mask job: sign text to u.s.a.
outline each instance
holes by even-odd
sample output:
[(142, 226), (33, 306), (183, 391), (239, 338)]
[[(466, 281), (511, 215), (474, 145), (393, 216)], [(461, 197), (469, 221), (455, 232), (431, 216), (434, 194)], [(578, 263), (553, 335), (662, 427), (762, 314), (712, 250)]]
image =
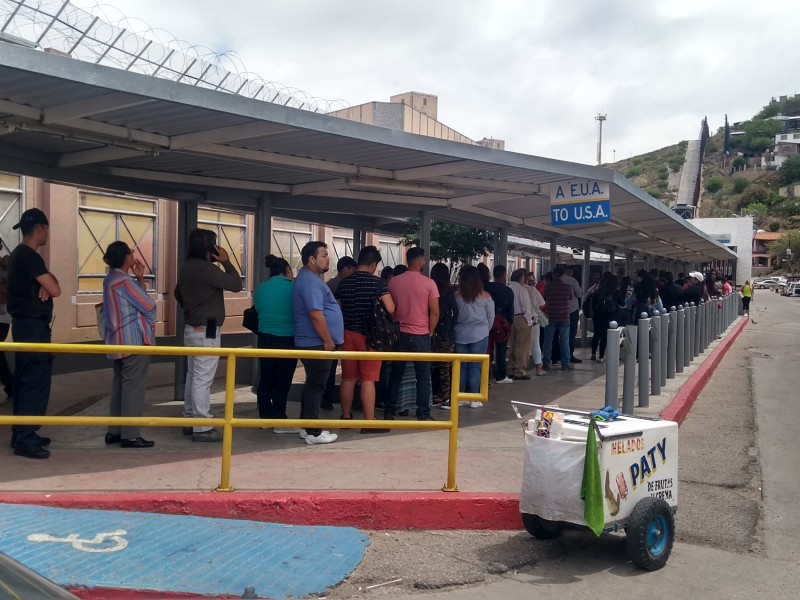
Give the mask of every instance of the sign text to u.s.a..
[(556, 226), (574, 225), (605, 222), (610, 220), (610, 200), (608, 183), (589, 180), (571, 180), (566, 182), (555, 184), (551, 191), (551, 225)]

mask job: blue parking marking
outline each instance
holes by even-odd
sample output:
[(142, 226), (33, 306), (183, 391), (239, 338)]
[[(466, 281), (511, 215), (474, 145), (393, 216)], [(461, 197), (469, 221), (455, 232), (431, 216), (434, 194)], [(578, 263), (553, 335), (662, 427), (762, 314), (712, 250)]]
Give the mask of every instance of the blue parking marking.
[(369, 543), (368, 537), (354, 528), (293, 526), (247, 521), (95, 510), (77, 510), (0, 504), (0, 551), (65, 587), (107, 588), (240, 596), (246, 587), (254, 586), (258, 597), (277, 598), (299, 597), (320, 593), (344, 580), (359, 564)]

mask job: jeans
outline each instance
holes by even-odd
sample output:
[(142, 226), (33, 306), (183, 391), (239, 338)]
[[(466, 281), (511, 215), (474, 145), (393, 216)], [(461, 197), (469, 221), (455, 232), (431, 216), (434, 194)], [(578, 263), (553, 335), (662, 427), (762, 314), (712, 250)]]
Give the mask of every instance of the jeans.
[[(259, 358), (259, 368), (260, 374), (257, 392), (257, 402), (259, 418), (270, 419), (287, 419), (286, 409), (287, 401), (297, 363), (297, 358)], [(293, 336), (283, 337), (263, 333), (259, 333), (257, 347), (261, 349), (275, 349), (290, 350), (294, 348), (294, 341)]]
[[(306, 373), (306, 380), (302, 395), (301, 414), (300, 418), (314, 420), (319, 419), (320, 409), (325, 388), (333, 361), (328, 359), (323, 360), (309, 359), (300, 359)], [(318, 428), (304, 428), (308, 436), (318, 436), (322, 430)], [(324, 350), (323, 346), (296, 348), (300, 350)]]
[[(210, 401), (211, 387), (215, 377), (219, 360), (219, 356), (189, 356), (187, 360), (187, 374), (185, 384), (183, 417), (188, 418), (212, 418)], [(206, 327), (197, 328), (186, 324), (184, 332), (184, 346), (189, 347), (221, 348), (220, 328), (216, 329), (216, 337), (212, 339), (206, 337)], [(193, 427), (193, 433), (211, 431), (212, 426)]]
[[(417, 406), (416, 415), (418, 420), (425, 420), (430, 418), (431, 386), (431, 375), (430, 362), (413, 362), (416, 378), (416, 398)], [(384, 410), (385, 416), (394, 416), (397, 411), (399, 400), (400, 387), (407, 362), (393, 361), (391, 368), (388, 389), (388, 401)], [(430, 353), (431, 349), (430, 335), (416, 335), (401, 333), (396, 351), (405, 352)]]
[[(15, 370), (13, 376), (13, 415), (43, 416), (46, 414), (50, 394), (53, 358), (51, 354), (16, 352), (15, 357)], [(12, 323), (12, 335), (15, 342), (51, 343), (51, 333), (49, 321), (39, 318), (14, 317)], [(41, 427), (37, 425), (14, 425), (12, 429), (14, 433), (15, 447), (31, 446), (38, 445), (35, 432)]]
[[(460, 392), (477, 393), (480, 391), (481, 363), (461, 363), (460, 386)], [(458, 354), (485, 354), (488, 343), (488, 336), (480, 341), (469, 343), (455, 343), (455, 352)]]
[(569, 343), (568, 345), (569, 349), (570, 357), (574, 356), (575, 346), (575, 341), (577, 333), (580, 315), (580, 309), (579, 309), (570, 313), (569, 332)]
[(549, 367), (551, 363), (550, 359), (554, 337), (555, 337), (557, 332), (560, 346), (560, 358), (563, 369), (570, 365), (570, 359), (568, 337), (570, 334), (570, 322), (556, 323), (551, 322), (545, 329), (545, 340), (543, 365)]

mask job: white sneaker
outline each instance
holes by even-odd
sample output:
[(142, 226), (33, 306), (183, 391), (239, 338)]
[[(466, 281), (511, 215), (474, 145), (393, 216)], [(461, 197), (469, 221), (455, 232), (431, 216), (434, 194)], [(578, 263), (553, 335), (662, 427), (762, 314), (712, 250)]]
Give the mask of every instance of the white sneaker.
[(277, 427), (272, 429), (275, 434), (299, 434), (302, 430), (298, 428), (283, 428)]
[(307, 434), (306, 430), (301, 428), (300, 430), (299, 428), (299, 437), (304, 440), (307, 439)]
[(501, 384), (509, 384), (513, 383), (514, 380), (508, 377), (505, 378), (501, 380), (497, 381), (496, 382), (496, 383)]
[(443, 403), (438, 405), (439, 409), (444, 410), (451, 410), (451, 407), (449, 402), (447, 403)]
[(484, 404), (485, 403), (481, 402), (476, 401), (474, 402), (469, 402), (469, 408), (476, 409), (483, 408)]
[(460, 406), (458, 407), (466, 407), (470, 405), (470, 402), (466, 401), (459, 401), (458, 405)]
[(322, 431), (319, 435), (315, 436), (307, 436), (305, 439), (306, 444), (310, 445), (327, 444), (335, 442), (338, 438), (338, 434), (333, 434), (328, 431)]

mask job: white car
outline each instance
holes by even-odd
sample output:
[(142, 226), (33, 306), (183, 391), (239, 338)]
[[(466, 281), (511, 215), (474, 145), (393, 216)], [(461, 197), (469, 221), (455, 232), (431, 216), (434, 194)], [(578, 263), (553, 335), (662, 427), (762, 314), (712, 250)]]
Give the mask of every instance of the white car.
[(775, 288), (782, 282), (776, 277), (772, 278), (755, 279), (753, 284), (754, 288), (758, 289), (771, 288)]
[(790, 282), (786, 287), (783, 294), (787, 296), (796, 296), (800, 297), (800, 282)]

